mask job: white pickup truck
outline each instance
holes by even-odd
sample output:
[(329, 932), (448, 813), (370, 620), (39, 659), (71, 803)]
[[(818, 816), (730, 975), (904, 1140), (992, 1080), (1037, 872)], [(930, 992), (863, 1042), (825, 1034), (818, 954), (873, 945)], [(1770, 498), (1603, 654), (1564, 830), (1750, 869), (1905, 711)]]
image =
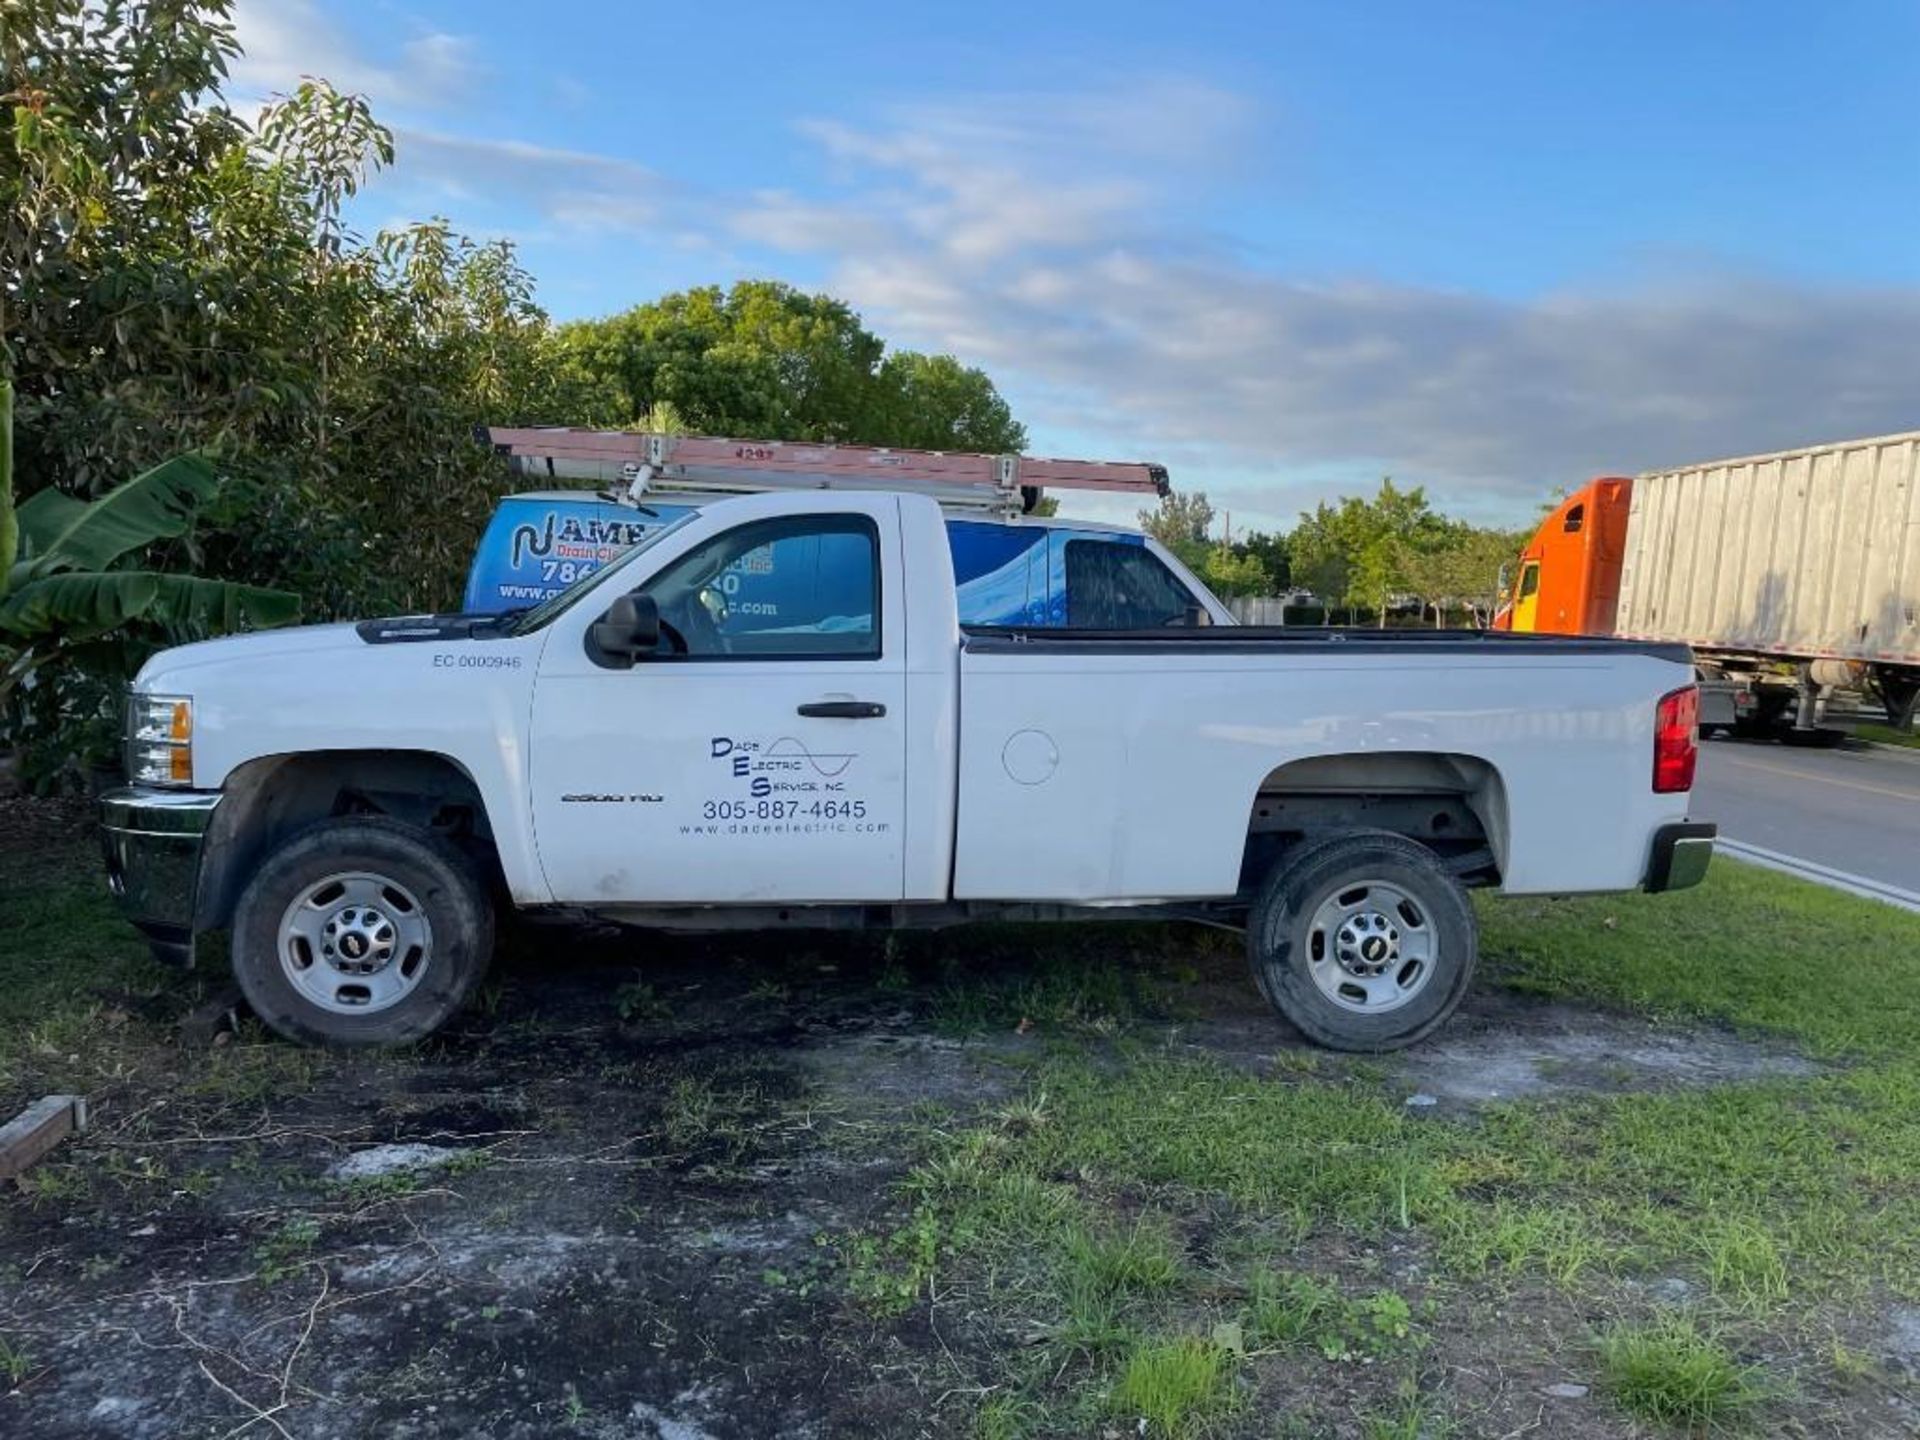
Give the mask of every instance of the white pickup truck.
[[(335, 1043), (400, 1043), (431, 1033), (463, 1004), (488, 964), (497, 904), (681, 929), (942, 924), (973, 919), (1169, 915), (1244, 925), (1259, 989), (1313, 1041), (1362, 1051), (1402, 1047), (1441, 1025), (1470, 985), (1478, 943), (1466, 886), (1544, 893), (1680, 888), (1705, 873), (1714, 828), (1687, 818), (1694, 759), (1693, 670), (1684, 646), (1575, 638), (1417, 631), (1264, 630), (1232, 626), (1202, 588), (1159, 629), (962, 629), (943, 513), (923, 495), (804, 491), (721, 500), (678, 519), (562, 594), (518, 615), (423, 617), (265, 632), (164, 651), (142, 669), (129, 704), (129, 787), (103, 801), (110, 885), (161, 952), (190, 960), (195, 933), (229, 928), (237, 981), (260, 1018), (287, 1037)], [(780, 607), (729, 606), (728, 575), (781, 572)]]

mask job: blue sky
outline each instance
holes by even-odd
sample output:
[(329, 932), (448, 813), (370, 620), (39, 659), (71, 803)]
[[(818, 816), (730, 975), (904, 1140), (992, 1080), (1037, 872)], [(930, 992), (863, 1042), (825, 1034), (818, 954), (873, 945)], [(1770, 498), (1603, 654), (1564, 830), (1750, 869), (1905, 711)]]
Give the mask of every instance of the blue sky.
[(1523, 521), (1549, 492), (1598, 473), (1920, 426), (1920, 122), (1911, 99), (1920, 7), (1910, 3), (1472, 4), (720, 5), (412, 0), (240, 0), (237, 98), (289, 87), (307, 72), (365, 92), (398, 135), (399, 161), (362, 199), (365, 227), (441, 213), (472, 234), (513, 236), (556, 317), (610, 312), (681, 286), (767, 274), (844, 296), (895, 344), (953, 352), (993, 373), (1043, 452), (1158, 458), (1245, 524), (1285, 525), (1303, 505), (1392, 473), (1479, 520)]

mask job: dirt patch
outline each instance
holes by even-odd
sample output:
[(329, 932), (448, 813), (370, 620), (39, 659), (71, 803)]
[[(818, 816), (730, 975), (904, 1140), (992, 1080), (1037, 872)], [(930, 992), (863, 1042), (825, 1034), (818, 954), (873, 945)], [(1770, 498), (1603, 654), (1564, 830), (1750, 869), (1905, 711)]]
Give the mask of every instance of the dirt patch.
[(1394, 1060), (1395, 1073), (1416, 1092), (1447, 1101), (1478, 1103), (1566, 1093), (1600, 1093), (1724, 1084), (1775, 1078), (1801, 1078), (1817, 1074), (1821, 1067), (1784, 1045), (1769, 1045), (1714, 1028), (1668, 1026), (1492, 992), (1467, 1008), (1447, 1030)]
[[(1386, 1069), (1415, 1105), (1472, 1105), (1561, 1094), (1619, 1093), (1814, 1076), (1825, 1068), (1788, 1045), (1741, 1036), (1722, 1028), (1662, 1024), (1484, 988), (1472, 996), (1443, 1031), (1407, 1051), (1357, 1062)], [(1229, 986), (1215, 986), (1205, 1015), (1161, 1030), (1167, 1045), (1262, 1071), (1308, 1067), (1333, 1070), (1356, 1063), (1313, 1048), (1283, 1021), (1264, 1011), (1250, 987), (1242, 998)]]
[[(929, 1388), (938, 1353), (847, 1300), (834, 1241), (881, 1218), (909, 1156), (914, 1119), (992, 1102), (1016, 1086), (1021, 1036), (993, 1045), (931, 1033), (913, 1009), (872, 985), (870, 947), (852, 943), (827, 963), (815, 951), (542, 932), (496, 975), (493, 994), (449, 1036), (408, 1056), (300, 1052), (249, 1032), (193, 1047), (156, 1025), (152, 1075), (98, 1102), (96, 1130), (41, 1169), (35, 1191), (0, 1202), (0, 1328), (22, 1372), (0, 1403), (0, 1431), (42, 1437), (262, 1434), (533, 1437), (566, 1434), (696, 1440), (779, 1434), (960, 1433), (966, 1401)], [(645, 947), (646, 1018), (618, 1013)]]

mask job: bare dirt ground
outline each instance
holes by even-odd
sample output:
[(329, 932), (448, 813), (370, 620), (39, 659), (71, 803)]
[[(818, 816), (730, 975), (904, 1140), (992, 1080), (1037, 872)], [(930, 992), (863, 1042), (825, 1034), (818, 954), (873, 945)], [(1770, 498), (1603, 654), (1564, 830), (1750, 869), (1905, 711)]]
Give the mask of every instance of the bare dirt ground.
[[(1361, 1065), (1410, 1105), (1459, 1116), (1492, 1099), (1694, 1087), (1819, 1069), (1789, 1047), (1530, 1000), (1488, 986), (1436, 1044), (1384, 1063), (1311, 1055), (1261, 1007), (1230, 940), (1116, 926), (1079, 940), (1105, 964), (1179, 982), (1177, 1004), (1115, 1016), (1082, 999), (1031, 1025), (1021, 1006), (1049, 993), (1031, 967), (1037, 931), (966, 932), (902, 948), (878, 938), (675, 939), (531, 929), (516, 936), (480, 1002), (449, 1034), (410, 1054), (342, 1055), (301, 1051), (201, 1012), (158, 983), (91, 994), (89, 1029), (142, 1039), (123, 1081), (96, 1090), (96, 1127), (43, 1165), (32, 1190), (0, 1198), (1, 1433), (22, 1438), (190, 1436), (704, 1437), (969, 1434), (1024, 1338), (936, 1276), (929, 1301), (889, 1315), (860, 1302), (847, 1284), (849, 1238), (893, 1228), (909, 1210), (897, 1187), (928, 1137), (1009, 1103), (1050, 1046), (1083, 1045), (1126, 1063), (1140, 1049), (1211, 1057), (1284, 1083), (1299, 1069)], [(1596, 1313), (1543, 1281), (1451, 1288), (1445, 1317), (1411, 1370), (1283, 1353), (1254, 1362), (1251, 1404), (1216, 1423), (1220, 1434), (1440, 1436), (1438, 1427), (1374, 1428), (1410, 1375), (1446, 1391), (1449, 1435), (1629, 1436), (1646, 1433), (1591, 1391), (1587, 1342)], [(1296, 1260), (1319, 1274), (1393, 1283), (1418, 1308), (1427, 1292), (1427, 1258), (1415, 1243), (1317, 1241)], [(1904, 1380), (1836, 1405), (1817, 1393), (1795, 1412), (1796, 1433), (1914, 1434)], [(1920, 1323), (1911, 1332), (1862, 1330), (1897, 1380), (1920, 1347)], [(1231, 1218), (1202, 1204), (1181, 1221), (1181, 1243), (1204, 1268), (1212, 1228)], [(83, 1030), (29, 1035), (53, 1076), (90, 1041)]]

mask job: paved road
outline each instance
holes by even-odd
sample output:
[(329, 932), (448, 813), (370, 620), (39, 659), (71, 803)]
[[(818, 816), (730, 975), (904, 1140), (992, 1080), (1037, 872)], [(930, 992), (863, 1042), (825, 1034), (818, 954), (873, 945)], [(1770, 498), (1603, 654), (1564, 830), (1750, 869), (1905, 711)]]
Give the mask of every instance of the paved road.
[(1826, 751), (1792, 748), (1773, 742), (1714, 739), (1703, 744), (1690, 813), (1718, 823), (1723, 837), (1914, 892), (1920, 892), (1920, 752), (1865, 747)]

